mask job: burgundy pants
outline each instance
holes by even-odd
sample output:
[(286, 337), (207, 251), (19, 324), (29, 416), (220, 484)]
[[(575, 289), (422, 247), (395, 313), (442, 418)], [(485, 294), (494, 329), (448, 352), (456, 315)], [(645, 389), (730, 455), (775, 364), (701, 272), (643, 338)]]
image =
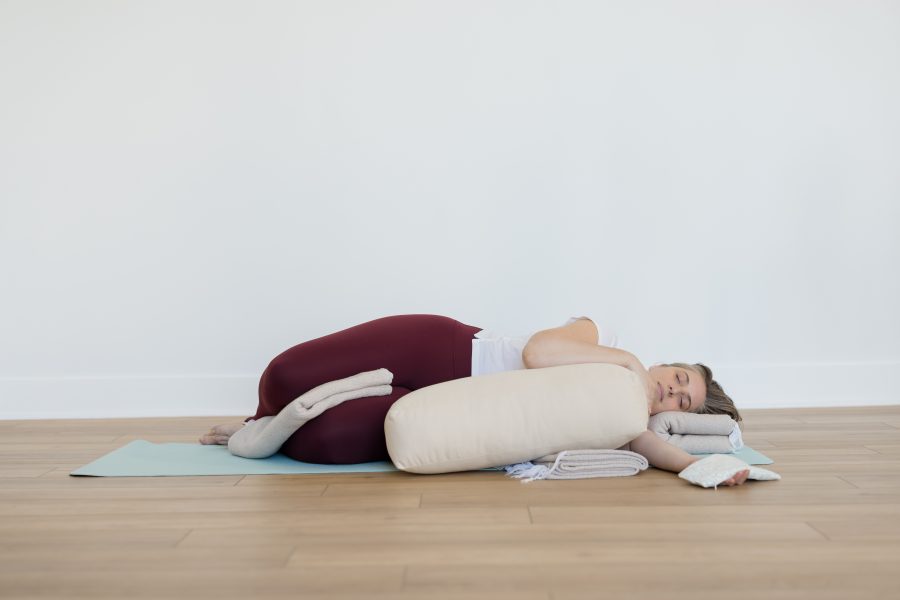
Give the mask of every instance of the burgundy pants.
[(329, 464), (348, 464), (389, 459), (384, 434), (384, 420), (389, 407), (404, 394), (423, 387), (471, 375), (471, 341), (480, 328), (467, 325), (446, 316), (423, 314), (409, 314), (383, 317), (296, 345), (276, 356), (262, 373), (259, 386), (259, 406), (254, 419), (277, 414), (282, 408), (307, 391), (324, 383), (384, 367), (393, 373), (392, 394), (385, 396), (364, 397), (343, 402), (304, 424), (282, 445), (280, 452), (298, 461)]

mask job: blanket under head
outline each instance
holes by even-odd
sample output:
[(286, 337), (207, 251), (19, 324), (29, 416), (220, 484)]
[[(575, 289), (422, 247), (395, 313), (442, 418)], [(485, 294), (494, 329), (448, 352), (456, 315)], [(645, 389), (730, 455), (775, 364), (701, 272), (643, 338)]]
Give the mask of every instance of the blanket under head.
[(701, 454), (730, 453), (743, 447), (741, 431), (736, 421), (724, 414), (701, 414), (677, 411), (666, 411), (650, 416), (647, 428), (666, 441), (690, 453)]

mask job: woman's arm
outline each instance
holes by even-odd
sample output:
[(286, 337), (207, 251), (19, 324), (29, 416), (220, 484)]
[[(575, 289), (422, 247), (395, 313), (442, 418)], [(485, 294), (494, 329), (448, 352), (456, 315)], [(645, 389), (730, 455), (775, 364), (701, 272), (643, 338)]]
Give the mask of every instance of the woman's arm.
[(547, 335), (541, 335), (546, 332), (537, 332), (529, 341), (522, 352), (524, 365), (530, 369), (550, 367), (561, 365), (588, 363), (607, 363), (614, 364), (628, 368), (633, 368), (639, 361), (633, 354), (624, 350), (590, 343), (574, 337), (569, 337), (562, 335), (550, 335), (548, 330)]
[(621, 349), (596, 344), (592, 340), (598, 340), (598, 331), (593, 322), (587, 319), (580, 319), (565, 326), (539, 331), (530, 337), (522, 352), (522, 359), (526, 369), (534, 369), (573, 364), (596, 363), (606, 363), (621, 366), (630, 370), (638, 375), (647, 397), (649, 413), (651, 399), (656, 397), (658, 393), (657, 383), (651, 377), (638, 358), (631, 353)]
[(630, 442), (631, 451), (640, 454), (646, 458), (651, 465), (657, 468), (673, 472), (679, 473), (693, 463), (701, 459), (702, 457), (692, 455), (662, 439), (652, 431), (648, 430)]

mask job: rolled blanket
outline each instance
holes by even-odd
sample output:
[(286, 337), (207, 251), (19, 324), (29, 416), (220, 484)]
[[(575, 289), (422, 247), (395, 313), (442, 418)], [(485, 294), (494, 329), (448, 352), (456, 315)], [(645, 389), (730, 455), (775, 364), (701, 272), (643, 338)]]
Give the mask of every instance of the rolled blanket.
[(535, 479), (576, 479), (598, 477), (630, 476), (648, 468), (649, 464), (645, 457), (632, 451), (600, 449), (577, 449), (544, 456), (529, 462), (515, 464), (503, 467), (510, 476), (517, 478), (524, 479), (523, 483), (527, 483)]
[(726, 414), (702, 414), (674, 411), (666, 411), (650, 416), (647, 427), (664, 440), (691, 454), (724, 454), (731, 453), (743, 447), (741, 431), (737, 423)]

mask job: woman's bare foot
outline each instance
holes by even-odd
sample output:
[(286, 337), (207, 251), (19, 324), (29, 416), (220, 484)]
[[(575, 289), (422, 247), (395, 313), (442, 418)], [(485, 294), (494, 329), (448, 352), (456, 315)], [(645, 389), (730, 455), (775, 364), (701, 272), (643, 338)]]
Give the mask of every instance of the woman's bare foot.
[(230, 437), (244, 426), (244, 421), (235, 423), (215, 426), (206, 434), (199, 438), (199, 443), (206, 445), (227, 445)]

